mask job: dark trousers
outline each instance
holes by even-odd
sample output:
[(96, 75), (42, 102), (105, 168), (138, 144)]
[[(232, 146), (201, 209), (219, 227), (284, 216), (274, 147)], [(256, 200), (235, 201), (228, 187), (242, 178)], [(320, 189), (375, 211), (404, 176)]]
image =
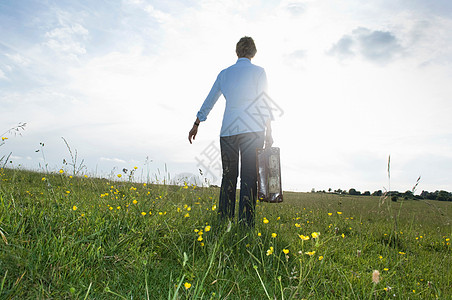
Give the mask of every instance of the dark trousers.
[(265, 137), (264, 132), (253, 132), (251, 133), (246, 133), (220, 138), (222, 165), (223, 170), (219, 204), (219, 214), (221, 219), (229, 218), (233, 219), (235, 214), (236, 192), (239, 163), (240, 158), (240, 178), (241, 176), (238, 219), (239, 223), (252, 227), (254, 226), (254, 212), (256, 203), (257, 189), (256, 149), (263, 147)]

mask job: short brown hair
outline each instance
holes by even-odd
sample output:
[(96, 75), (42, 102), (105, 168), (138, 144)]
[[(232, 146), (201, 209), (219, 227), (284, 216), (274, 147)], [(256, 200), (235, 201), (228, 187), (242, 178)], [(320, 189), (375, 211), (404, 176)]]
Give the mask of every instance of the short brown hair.
[(245, 36), (240, 39), (236, 46), (236, 53), (239, 58), (241, 57), (252, 58), (254, 57), (257, 51), (254, 41), (251, 37), (249, 37)]

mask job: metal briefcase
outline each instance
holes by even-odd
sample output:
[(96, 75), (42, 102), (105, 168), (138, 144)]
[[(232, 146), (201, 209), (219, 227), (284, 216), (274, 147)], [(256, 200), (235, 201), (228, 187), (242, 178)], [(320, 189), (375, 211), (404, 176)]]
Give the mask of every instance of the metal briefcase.
[(280, 149), (277, 147), (268, 147), (270, 148), (256, 149), (257, 153), (257, 161), (258, 183), (258, 199), (263, 202), (278, 203), (283, 201), (283, 197), (281, 181), (280, 153)]

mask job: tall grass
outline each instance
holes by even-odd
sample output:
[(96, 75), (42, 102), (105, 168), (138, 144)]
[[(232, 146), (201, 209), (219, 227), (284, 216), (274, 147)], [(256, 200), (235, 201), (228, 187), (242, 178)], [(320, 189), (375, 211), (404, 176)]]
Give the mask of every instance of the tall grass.
[[(219, 222), (215, 212), (219, 189), (190, 186), (176, 186), (148, 183), (136, 183), (123, 178), (100, 179), (74, 175), (65, 171), (40, 173), (16, 169), (1, 169), (0, 174), (0, 299), (234, 299), (408, 299), (452, 298), (451, 246), (452, 216), (451, 203), (431, 201), (404, 201), (403, 206), (392, 205), (393, 214), (387, 214), (387, 208), (380, 206), (380, 198), (314, 193), (285, 193), (285, 202), (280, 204), (257, 203), (255, 229), (246, 229), (233, 222)], [(397, 239), (393, 238), (393, 216), (397, 216)], [(378, 284), (372, 281), (373, 270), (378, 270), (380, 275)]]

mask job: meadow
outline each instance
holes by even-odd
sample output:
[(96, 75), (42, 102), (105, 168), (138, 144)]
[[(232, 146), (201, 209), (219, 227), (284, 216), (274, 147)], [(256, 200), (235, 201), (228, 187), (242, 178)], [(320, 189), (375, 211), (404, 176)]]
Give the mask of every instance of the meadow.
[(284, 193), (284, 202), (278, 204), (258, 203), (256, 210), (256, 225), (254, 229), (242, 228), (239, 224), (217, 221), (218, 188), (187, 185), (176, 186), (155, 182), (139, 183), (131, 176), (113, 176), (109, 179), (92, 178), (86, 175), (76, 176), (67, 169), (54, 172), (32, 172), (15, 168), (0, 170), (0, 299), (452, 299), (451, 239), (452, 234), (452, 203), (426, 200), (399, 200), (395, 202), (381, 197), (340, 195), (324, 193)]

